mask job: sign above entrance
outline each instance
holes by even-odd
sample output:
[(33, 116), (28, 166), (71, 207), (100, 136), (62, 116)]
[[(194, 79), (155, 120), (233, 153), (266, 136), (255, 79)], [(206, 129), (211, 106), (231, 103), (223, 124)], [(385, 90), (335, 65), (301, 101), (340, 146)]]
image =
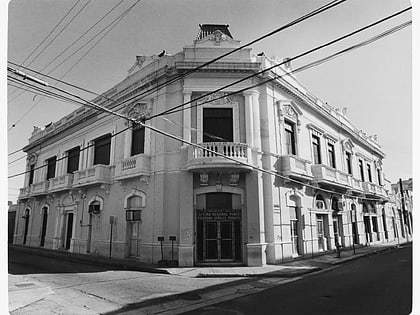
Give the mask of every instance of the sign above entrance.
[(197, 220), (203, 221), (204, 220), (220, 221), (227, 220), (241, 220), (241, 210), (239, 209), (200, 209), (202, 210), (197, 210)]

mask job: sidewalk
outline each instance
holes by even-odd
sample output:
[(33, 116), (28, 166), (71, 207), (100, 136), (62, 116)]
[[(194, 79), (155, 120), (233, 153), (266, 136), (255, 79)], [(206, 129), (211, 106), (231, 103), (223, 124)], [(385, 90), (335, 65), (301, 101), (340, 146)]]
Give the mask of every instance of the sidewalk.
[[(348, 261), (397, 247), (399, 242), (389, 242), (384, 244), (377, 244), (369, 246), (358, 247), (354, 255), (352, 248), (343, 250), (339, 258), (334, 252), (312, 257), (311, 256), (277, 265), (269, 265), (258, 267), (202, 267), (180, 268), (164, 268), (140, 263), (134, 260), (126, 259), (111, 259), (100, 257), (19, 246), (13, 246), (20, 250), (63, 259), (111, 267), (124, 273), (135, 271), (141, 271), (144, 276), (136, 280), (130, 281), (134, 288), (143, 288), (129, 299), (118, 294), (118, 286), (116, 282), (108, 295), (94, 296), (93, 292), (100, 293), (92, 286), (90, 295), (85, 283), (81, 284), (85, 293), (78, 286), (74, 292), (69, 288), (64, 291), (53, 286), (49, 287), (48, 282), (39, 282), (40, 278), (22, 275), (18, 276), (9, 274), (9, 310), (16, 314), (30, 314), (42, 310), (42, 314), (57, 314), (59, 305), (61, 314), (175, 314), (238, 297), (262, 291), (274, 286), (297, 280), (308, 273), (326, 271)], [(69, 296), (78, 292), (71, 301), (67, 301)], [(128, 283), (121, 282), (122, 286), (127, 287)], [(131, 278), (136, 278), (135, 274), (131, 273)], [(408, 243), (400, 241), (400, 245)], [(104, 286), (105, 282), (101, 282), (100, 286)], [(117, 271), (110, 271), (112, 275)], [(201, 280), (197, 278), (208, 278)]]

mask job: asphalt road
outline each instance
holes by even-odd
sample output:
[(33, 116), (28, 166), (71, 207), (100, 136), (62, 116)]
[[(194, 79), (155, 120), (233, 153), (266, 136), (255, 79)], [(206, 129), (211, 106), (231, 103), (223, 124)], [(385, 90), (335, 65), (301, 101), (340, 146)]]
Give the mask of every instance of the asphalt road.
[(397, 315), (410, 314), (412, 305), (412, 245), (362, 258), (340, 266), (330, 271), (311, 275), (301, 280), (278, 286), (260, 293), (247, 296), (189, 312), (183, 314), (222, 315), (245, 314), (288, 314), (299, 315), (303, 314), (320, 315), (332, 314), (337, 315), (345, 314), (360, 315), (366, 314), (371, 315)]

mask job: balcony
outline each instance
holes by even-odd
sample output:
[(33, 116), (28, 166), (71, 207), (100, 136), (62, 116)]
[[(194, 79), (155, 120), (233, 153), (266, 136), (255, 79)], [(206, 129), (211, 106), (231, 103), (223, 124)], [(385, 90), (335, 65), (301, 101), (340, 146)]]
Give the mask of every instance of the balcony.
[(284, 176), (288, 176), (288, 177), (303, 180), (313, 179), (311, 167), (311, 162), (303, 159), (294, 155), (285, 155), (280, 157), (279, 162), (280, 160), (279, 170), (280, 174)]
[(151, 159), (149, 155), (139, 154), (140, 155), (133, 156), (122, 160), (116, 164), (115, 175), (115, 180), (121, 180), (134, 177), (145, 175), (149, 176), (151, 171), (150, 164)]
[(100, 165), (95, 165), (91, 167), (83, 170), (77, 171), (74, 174), (74, 180), (73, 187), (81, 187), (90, 185), (105, 184), (111, 184), (111, 170), (114, 166)]
[(48, 193), (49, 183), (49, 181), (43, 181), (41, 182), (35, 183), (30, 186), (31, 188), (30, 195), (33, 196), (40, 195), (44, 195)]
[(27, 187), (20, 188), (18, 199), (25, 199), (30, 197), (31, 186), (25, 186)]
[(387, 199), (388, 197), (386, 192), (383, 187), (373, 183), (369, 182), (362, 182), (362, 184), (363, 192), (368, 196), (372, 197), (385, 198)]
[(353, 177), (351, 179), (351, 189), (353, 193), (359, 194), (363, 193), (362, 183), (364, 183), (359, 179), (357, 179)]
[(322, 164), (318, 164), (316, 165), (312, 165), (312, 172), (314, 179), (312, 180), (316, 183), (331, 187), (337, 188), (348, 189), (352, 185), (351, 176), (338, 170)]
[[(200, 171), (212, 169), (226, 169), (247, 170), (251, 170), (252, 167), (240, 163), (251, 164), (251, 151), (247, 144), (228, 142), (207, 142), (205, 143), (199, 144), (202, 148), (191, 146), (188, 149), (188, 153), (186, 169), (190, 171)], [(222, 157), (224, 156), (228, 157), (229, 159)], [(220, 154), (213, 153), (215, 152)], [(241, 163), (234, 162), (236, 161)]]
[(66, 190), (72, 188), (74, 175), (72, 174), (68, 174), (53, 178), (49, 180), (49, 192), (53, 192), (62, 190)]

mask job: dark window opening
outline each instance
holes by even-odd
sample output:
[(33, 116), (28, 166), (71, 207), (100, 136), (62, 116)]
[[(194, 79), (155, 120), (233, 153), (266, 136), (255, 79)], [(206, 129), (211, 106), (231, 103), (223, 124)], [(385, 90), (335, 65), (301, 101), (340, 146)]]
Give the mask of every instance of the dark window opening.
[(145, 128), (141, 126), (137, 126), (133, 128), (132, 135), (131, 152), (131, 156), (144, 153), (145, 133)]
[(33, 183), (34, 179), (34, 175), (35, 165), (30, 165), (29, 177), (29, 181), (28, 185), (34, 184)]
[(56, 156), (53, 157), (47, 160), (47, 175), (46, 179), (54, 178), (55, 177), (56, 165)]
[(291, 154), (295, 155), (296, 154), (295, 137), (295, 131), (294, 124), (290, 122), (286, 121), (285, 122), (285, 128), (286, 146), (286, 150), (287, 154)]
[(313, 134), (312, 137), (313, 156), (313, 160), (314, 164), (321, 164), (321, 157), (320, 142), (320, 138), (317, 136)]
[(233, 142), (233, 112), (231, 108), (203, 108), (203, 142)]
[(378, 184), (381, 185), (382, 185), (381, 176), (381, 171), (382, 170), (378, 169), (377, 170)]
[(76, 171), (78, 170), (79, 166), (80, 148), (79, 146), (68, 151), (68, 156), (67, 173), (72, 174)]
[(346, 152), (345, 154), (346, 158), (347, 172), (347, 173), (351, 175), (353, 174), (352, 171), (352, 157), (350, 152)]
[(367, 164), (367, 168), (368, 180), (370, 182), (372, 182), (372, 178), (371, 165), (369, 164)]
[(102, 164), (103, 165), (109, 165), (110, 163), (110, 159), (111, 139), (111, 135), (108, 134), (95, 140), (94, 143), (94, 165)]
[(363, 161), (361, 160), (359, 160), (359, 169), (361, 182), (362, 180), (363, 182), (365, 181), (364, 172), (363, 165)]
[(328, 156), (328, 162), (330, 167), (335, 168), (336, 168), (335, 155), (335, 151), (334, 144), (330, 143), (327, 144)]

